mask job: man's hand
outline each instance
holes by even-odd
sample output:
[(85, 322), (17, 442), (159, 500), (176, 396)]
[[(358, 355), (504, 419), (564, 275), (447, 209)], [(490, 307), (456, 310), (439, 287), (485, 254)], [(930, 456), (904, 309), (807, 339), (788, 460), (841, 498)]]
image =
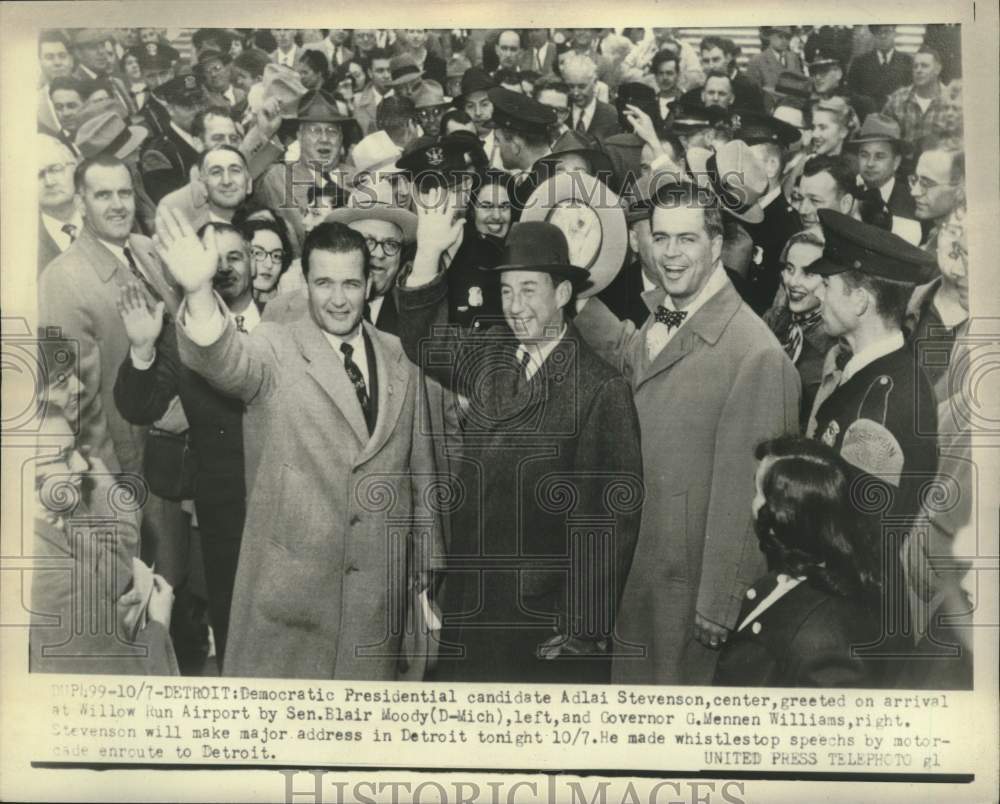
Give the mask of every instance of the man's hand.
[(211, 290), (211, 283), (217, 269), (218, 257), (215, 229), (211, 225), (206, 229), (204, 241), (200, 240), (183, 213), (161, 206), (156, 218), (156, 232), (154, 242), (157, 252), (175, 280), (188, 295)]
[(539, 648), (539, 658), (550, 660), (563, 656), (589, 656), (602, 657), (607, 655), (607, 644), (605, 640), (595, 641), (561, 634), (557, 634), (544, 642)]
[(695, 639), (706, 647), (717, 649), (721, 648), (727, 640), (730, 632), (726, 627), (716, 624), (696, 612), (695, 616), (694, 633)]
[(154, 586), (147, 611), (148, 620), (160, 623), (169, 630), (172, 608), (174, 601), (173, 587), (160, 575), (156, 574), (154, 578)]
[(128, 281), (121, 289), (117, 305), (118, 312), (122, 319), (129, 340), (138, 357), (147, 362), (155, 357), (155, 343), (161, 333), (163, 324), (164, 305), (162, 301), (153, 303), (144, 289), (138, 281)]
[(441, 255), (457, 243), (463, 234), (464, 219), (454, 219), (454, 211), (451, 206), (447, 189), (441, 188), (420, 196), (416, 205), (418, 219), (417, 234), (417, 248), (412, 271), (406, 281), (407, 286), (414, 287), (426, 284), (434, 279), (437, 274)]
[(269, 140), (276, 135), (280, 127), (282, 120), (280, 112), (280, 105), (277, 98), (271, 98), (263, 103), (256, 116), (256, 124), (262, 135), (264, 140)]
[(663, 150), (652, 120), (648, 114), (636, 105), (626, 104), (624, 111), (624, 115), (631, 124), (635, 132), (654, 152), (655, 157), (663, 154)]

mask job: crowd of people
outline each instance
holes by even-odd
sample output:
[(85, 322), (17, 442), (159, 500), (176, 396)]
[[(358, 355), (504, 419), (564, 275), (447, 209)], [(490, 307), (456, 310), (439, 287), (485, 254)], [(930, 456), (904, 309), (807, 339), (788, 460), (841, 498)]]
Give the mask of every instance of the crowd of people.
[[(961, 558), (972, 509), (967, 441), (951, 404), (970, 314), (959, 26), (929, 25), (915, 53), (897, 49), (895, 26), (760, 28), (761, 51), (745, 60), (733, 40), (711, 34), (693, 44), (673, 29), (383, 30), (197, 29), (183, 46), (157, 28), (47, 30), (40, 35), (38, 286), (42, 379), (36, 530), (39, 553), (71, 558), (75, 573), (44, 572), (34, 580), (31, 669), (333, 679), (970, 688), (969, 595)], [(107, 614), (94, 635), (73, 614), (94, 603)]]

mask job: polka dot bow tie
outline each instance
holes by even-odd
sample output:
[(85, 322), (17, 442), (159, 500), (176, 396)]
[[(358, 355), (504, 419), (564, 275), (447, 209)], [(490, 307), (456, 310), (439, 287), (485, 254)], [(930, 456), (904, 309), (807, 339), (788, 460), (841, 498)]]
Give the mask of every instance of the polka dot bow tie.
[(655, 320), (660, 323), (665, 324), (669, 329), (678, 328), (683, 322), (687, 315), (687, 311), (670, 310), (662, 306), (658, 306), (655, 312)]

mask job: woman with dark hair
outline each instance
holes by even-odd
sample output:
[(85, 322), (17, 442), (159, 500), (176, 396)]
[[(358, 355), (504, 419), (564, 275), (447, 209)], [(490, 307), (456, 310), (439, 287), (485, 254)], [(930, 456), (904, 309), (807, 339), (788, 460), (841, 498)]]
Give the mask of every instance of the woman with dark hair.
[(769, 571), (747, 590), (740, 615), (718, 662), (715, 685), (853, 687), (882, 685), (877, 663), (853, 654), (856, 647), (876, 644), (879, 632), (880, 589), (877, 556), (878, 539), (851, 500), (851, 469), (833, 450), (818, 442), (797, 436), (782, 436), (757, 447), (756, 493), (752, 505), (755, 528)]
[(284, 230), (285, 236), (290, 243), (293, 257), (298, 257), (301, 253), (301, 242), (296, 238), (295, 231), (276, 209), (267, 206), (251, 196), (245, 200), (235, 212), (231, 222), (234, 227), (242, 230), (245, 223), (252, 221), (269, 221), (278, 224), (280, 228)]
[(302, 52), (296, 66), (302, 84), (310, 91), (320, 89), (328, 79), (330, 75), (329, 63), (325, 55), (320, 51), (308, 49)]
[(482, 183), (471, 193), (471, 201), (468, 212), (468, 219), (472, 228), (479, 237), (495, 238), (501, 241), (505, 239), (511, 227), (512, 209), (510, 197), (514, 176), (504, 171), (489, 170), (484, 174)]
[(244, 223), (240, 228), (249, 246), (253, 276), (253, 297), (259, 303), (265, 303), (276, 296), (279, 279), (287, 271), (293, 260), (292, 248), (285, 226), (276, 221), (251, 220)]

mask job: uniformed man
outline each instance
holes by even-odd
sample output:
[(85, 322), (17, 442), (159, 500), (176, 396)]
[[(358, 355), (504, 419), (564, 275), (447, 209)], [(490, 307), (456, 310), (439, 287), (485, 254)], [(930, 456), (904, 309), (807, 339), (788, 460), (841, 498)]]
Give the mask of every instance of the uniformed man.
[(418, 243), (414, 266), (423, 260), (446, 266), (448, 281), (448, 322), (466, 328), (476, 329), (502, 317), (499, 281), (495, 272), (479, 270), (491, 268), (498, 264), (501, 254), (500, 241), (477, 236), (473, 224), (465, 222), (472, 191), (487, 168), (486, 155), (478, 138), (469, 132), (459, 131), (439, 138), (406, 154), (397, 161), (397, 167), (406, 170), (412, 183), (415, 205), (434, 205), (441, 188), (446, 189), (454, 227), (454, 240), (444, 250), (436, 250), (432, 244)]
[(153, 47), (151, 50), (145, 48), (140, 51), (138, 56), (140, 69), (146, 88), (146, 99), (138, 115), (142, 123), (154, 137), (162, 136), (169, 126), (171, 118), (164, 103), (158, 96), (161, 87), (175, 77), (171, 59), (167, 49)]
[(165, 102), (170, 121), (163, 134), (150, 140), (143, 149), (140, 158), (140, 167), (146, 189), (153, 201), (157, 203), (167, 194), (185, 185), (189, 180), (191, 168), (197, 164), (200, 152), (191, 130), (195, 118), (204, 105), (204, 93), (195, 76), (189, 74), (176, 77), (159, 87), (159, 94)]
[(509, 171), (522, 174), (516, 177), (512, 202), (513, 211), (516, 219), (533, 191), (548, 175), (548, 171), (543, 169), (542, 161), (551, 153), (549, 135), (557, 120), (556, 113), (552, 108), (524, 95), (501, 88), (491, 89), (488, 95), (492, 108), (492, 122), (503, 168)]
[(936, 435), (937, 427), (936, 403), (929, 380), (918, 366), (911, 346), (905, 343), (902, 328), (907, 305), (915, 286), (928, 282), (936, 270), (935, 257), (890, 233), (826, 208), (818, 213), (825, 241), (823, 256), (807, 269), (824, 277), (816, 292), (821, 301), (824, 326), (829, 335), (841, 338), (852, 353), (842, 370), (836, 370), (838, 346), (828, 356), (824, 380), (818, 392), (807, 434), (837, 449), (846, 460), (867, 475), (872, 477), (891, 501), (886, 512), (896, 515), (916, 515), (921, 487), (934, 477), (937, 465)]
[(706, 106), (697, 99), (688, 100), (683, 97), (670, 105), (670, 114), (667, 124), (678, 137), (685, 149), (696, 147), (712, 149), (715, 145), (722, 145), (731, 138), (731, 117), (726, 110), (716, 106)]
[(844, 82), (844, 71), (840, 58), (829, 50), (817, 48), (808, 66), (813, 82), (814, 99), (828, 99), (835, 96), (843, 97), (855, 111), (860, 120), (877, 111), (875, 100), (869, 97), (852, 91)]
[(800, 140), (800, 131), (790, 124), (762, 114), (744, 113), (739, 116), (739, 126), (734, 133), (734, 138), (745, 142), (763, 167), (767, 178), (767, 192), (757, 201), (764, 214), (763, 222), (755, 224), (748, 223), (744, 227), (753, 240), (756, 249), (746, 279), (747, 301), (759, 315), (771, 305), (779, 285), (782, 268), (780, 257), (788, 239), (803, 227), (798, 214), (790, 205), (782, 192), (781, 180), (791, 146)]

